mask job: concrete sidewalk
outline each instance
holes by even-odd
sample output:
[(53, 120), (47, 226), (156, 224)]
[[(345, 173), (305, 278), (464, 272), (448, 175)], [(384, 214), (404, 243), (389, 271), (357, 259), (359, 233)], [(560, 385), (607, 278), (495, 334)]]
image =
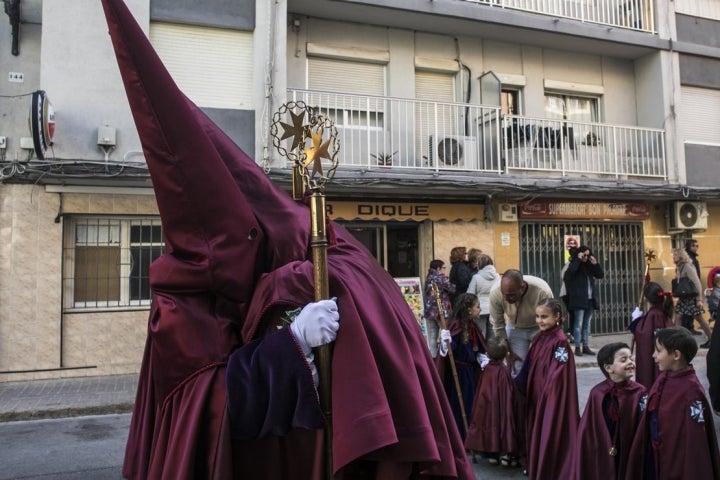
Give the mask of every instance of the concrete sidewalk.
[[(8, 382), (0, 383), (0, 422), (101, 414), (130, 412), (134, 403), (138, 378), (138, 374), (120, 375)], [(591, 337), (590, 348), (595, 351), (609, 343), (621, 341), (629, 344), (631, 336), (627, 334), (601, 335)], [(597, 368), (596, 356), (584, 355), (576, 358), (576, 368)], [(707, 349), (699, 349), (698, 357), (707, 355)], [(696, 336), (699, 344), (705, 341), (705, 336)]]

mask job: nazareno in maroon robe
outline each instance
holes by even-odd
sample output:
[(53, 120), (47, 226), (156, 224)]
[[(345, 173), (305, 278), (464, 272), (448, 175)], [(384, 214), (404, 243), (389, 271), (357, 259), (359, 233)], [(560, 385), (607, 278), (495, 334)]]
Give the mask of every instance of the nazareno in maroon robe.
[[(151, 266), (150, 277), (153, 294), (146, 345), (122, 473), (130, 478), (261, 478), (314, 479), (322, 476), (318, 403), (301, 350), (286, 328), (276, 330), (281, 313), (313, 301), (312, 266), (309, 259), (310, 213), (306, 205), (295, 202), (190, 101), (181, 93), (122, 0), (102, 0), (111, 39), (154, 187), (165, 235), (166, 253)], [(330, 293), (337, 298), (341, 320), (332, 363), (333, 466), (336, 472), (359, 460), (370, 460), (379, 478), (407, 478), (420, 472), (432, 477), (474, 478), (439, 379), (417, 323), (393, 279), (349, 233), (335, 224), (335, 237), (328, 249)]]
[(635, 343), (636, 381), (646, 387), (646, 389), (650, 389), (659, 374), (658, 368), (652, 356), (654, 352), (655, 344), (654, 332), (658, 329), (669, 327), (673, 325), (671, 319), (667, 318), (661, 306), (651, 306), (647, 313), (638, 321), (633, 334)]
[[(626, 476), (626, 480), (685, 479), (720, 479), (720, 457), (712, 413), (703, 388), (696, 375), (693, 367), (690, 365), (682, 370), (661, 372), (648, 394), (648, 406), (643, 414), (631, 448)], [(651, 426), (655, 421), (657, 425), (657, 440), (652, 439)]]
[(548, 330), (538, 332), (533, 339), (522, 369), (515, 380), (526, 399), (526, 442), (528, 475), (531, 480), (538, 480), (568, 478), (572, 465), (573, 450), (576, 444), (579, 415), (576, 374), (574, 358), (565, 334), (556, 326)]
[[(584, 413), (580, 421), (576, 454), (573, 460), (574, 466), (572, 479), (581, 480), (607, 480), (624, 479), (631, 445), (641, 417), (647, 403), (646, 388), (637, 382), (630, 380), (618, 383), (607, 379), (591, 389)], [(612, 420), (615, 425), (615, 434), (611, 436), (603, 404), (607, 397), (614, 397), (617, 402), (617, 409), (613, 409)], [(613, 446), (615, 450), (615, 456), (609, 453)]]
[(524, 428), (523, 423), (525, 418), (522, 397), (515, 384), (507, 367), (503, 361), (491, 360), (486, 366), (480, 378), (472, 409), (472, 414), (469, 420), (468, 433), (465, 443), (466, 449), (488, 454), (511, 454), (518, 456), (524, 454)]

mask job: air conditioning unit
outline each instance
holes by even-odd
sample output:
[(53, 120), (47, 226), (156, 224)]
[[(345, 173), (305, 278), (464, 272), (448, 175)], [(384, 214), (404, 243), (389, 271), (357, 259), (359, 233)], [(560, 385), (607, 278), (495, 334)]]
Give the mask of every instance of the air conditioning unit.
[(703, 230), (707, 229), (707, 205), (703, 202), (698, 202), (681, 201), (671, 203), (669, 207), (668, 218), (668, 230), (671, 232), (677, 232), (687, 230)]
[(518, 219), (518, 212), (516, 204), (504, 203), (500, 203), (498, 206), (498, 215), (499, 221), (504, 222), (516, 222)]
[(478, 150), (476, 137), (454, 135), (447, 135), (443, 136), (430, 136), (430, 164), (442, 167), (472, 170), (477, 169), (478, 161)]

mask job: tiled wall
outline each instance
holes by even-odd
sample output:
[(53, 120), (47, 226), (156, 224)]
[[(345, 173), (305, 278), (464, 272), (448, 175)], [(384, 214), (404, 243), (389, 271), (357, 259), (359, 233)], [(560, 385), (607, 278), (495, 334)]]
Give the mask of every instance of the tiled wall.
[(24, 185), (0, 185), (0, 382), (36, 378), (128, 373), (139, 370), (146, 333), (148, 310), (120, 311), (62, 314), (62, 220), (56, 221), (61, 205), (63, 214), (95, 214), (158, 215), (153, 195), (131, 195), (46, 193), (43, 187)]

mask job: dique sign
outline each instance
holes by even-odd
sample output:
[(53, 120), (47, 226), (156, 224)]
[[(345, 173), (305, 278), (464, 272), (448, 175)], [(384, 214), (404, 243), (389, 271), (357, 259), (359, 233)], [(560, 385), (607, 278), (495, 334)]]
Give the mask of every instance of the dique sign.
[(562, 201), (536, 201), (520, 203), (518, 207), (518, 217), (524, 219), (589, 219), (593, 220), (604, 219), (641, 220), (650, 218), (650, 206), (640, 203), (634, 203), (612, 202), (613, 203)]
[(54, 111), (45, 91), (39, 90), (32, 93), (31, 106), (29, 120), (29, 124), (32, 136), (35, 153), (38, 159), (45, 159), (45, 154), (49, 146), (52, 146), (52, 140), (54, 135), (55, 123)]
[(458, 220), (470, 221), (483, 218), (484, 209), (483, 205), (464, 204), (419, 203), (401, 202), (370, 202), (360, 201), (356, 202), (344, 201), (327, 201), (327, 214), (333, 219), (354, 220), (375, 220), (386, 221), (390, 220), (401, 221), (410, 220), (415, 221), (434, 220), (432, 221), (447, 220), (453, 221)]

